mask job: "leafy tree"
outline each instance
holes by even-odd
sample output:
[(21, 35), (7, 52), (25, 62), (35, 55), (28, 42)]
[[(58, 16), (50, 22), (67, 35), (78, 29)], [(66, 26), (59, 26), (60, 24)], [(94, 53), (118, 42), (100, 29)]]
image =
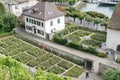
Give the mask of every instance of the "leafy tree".
[(103, 73), (104, 80), (120, 80), (120, 70), (108, 70)]
[(69, 14), (72, 18), (73, 17), (75, 23), (75, 19), (78, 17), (79, 13), (78, 11), (73, 11)]
[(88, 23), (88, 27), (90, 23), (90, 22), (94, 19), (90, 16), (88, 14), (86, 17), (85, 15), (85, 19)]
[(80, 20), (80, 24), (81, 24), (83, 19), (84, 19), (85, 15), (84, 13), (80, 12), (78, 16), (79, 20)]
[(1, 15), (5, 13), (5, 9), (4, 5), (0, 2), (0, 15)]
[(13, 28), (14, 28), (18, 25), (17, 18), (15, 15), (6, 13), (6, 14), (1, 15), (0, 18), (1, 19), (2, 19), (4, 26), (1, 27), (4, 29), (4, 32), (9, 32), (13, 30)]
[(99, 18), (94, 18), (93, 21), (97, 26), (96, 31), (98, 28), (98, 24), (101, 23), (101, 19)]

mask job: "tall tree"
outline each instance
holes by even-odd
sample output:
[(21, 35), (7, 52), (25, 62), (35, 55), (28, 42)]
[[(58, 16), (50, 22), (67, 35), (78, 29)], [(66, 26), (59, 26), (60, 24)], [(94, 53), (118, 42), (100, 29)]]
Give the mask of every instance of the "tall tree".
[(5, 13), (5, 9), (4, 5), (0, 2), (0, 15), (1, 15)]

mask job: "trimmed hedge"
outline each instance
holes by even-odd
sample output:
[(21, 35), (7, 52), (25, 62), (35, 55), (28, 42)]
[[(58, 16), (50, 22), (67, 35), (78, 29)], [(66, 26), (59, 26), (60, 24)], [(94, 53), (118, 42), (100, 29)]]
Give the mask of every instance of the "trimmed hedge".
[(67, 39), (56, 37), (53, 38), (54, 42), (64, 45), (67, 43)]

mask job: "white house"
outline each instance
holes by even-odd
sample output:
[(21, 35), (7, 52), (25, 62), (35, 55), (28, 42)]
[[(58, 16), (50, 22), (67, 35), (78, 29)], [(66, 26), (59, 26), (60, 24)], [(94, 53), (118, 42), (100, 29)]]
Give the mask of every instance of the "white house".
[(4, 0), (4, 3), (6, 10), (16, 15), (16, 16), (20, 16), (24, 10), (28, 9), (35, 5), (35, 3), (36, 5), (38, 1), (36, 0)]
[(45, 39), (45, 38), (50, 39), (51, 39), (52, 35), (55, 31), (59, 31), (63, 29), (64, 29), (65, 25), (64, 15), (66, 15), (61, 11), (60, 11), (54, 3), (42, 2), (37, 3), (35, 6), (34, 6), (30, 8), (30, 9), (23, 12), (24, 17), (25, 21), (25, 30), (30, 33), (34, 34), (41, 37)]
[[(106, 43), (108, 47), (114, 49), (115, 51), (119, 51), (120, 53), (120, 3), (118, 3), (117, 5), (116, 3), (115, 9), (109, 22), (108, 27), (112, 28), (110, 29), (108, 29), (107, 32), (107, 39)], [(112, 30), (113, 29), (115, 30)]]

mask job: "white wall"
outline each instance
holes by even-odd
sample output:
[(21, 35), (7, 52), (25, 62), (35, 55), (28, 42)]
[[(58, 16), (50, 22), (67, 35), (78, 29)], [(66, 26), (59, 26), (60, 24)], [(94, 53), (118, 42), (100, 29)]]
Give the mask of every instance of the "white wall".
[(116, 50), (117, 49), (117, 45), (120, 45), (120, 31), (109, 29), (107, 29), (107, 39), (106, 43), (108, 47), (113, 49)]
[[(37, 19), (29, 17), (27, 18), (41, 22), (43, 22), (43, 26), (44, 27), (40, 26), (27, 22), (26, 20), (27, 16), (25, 16), (25, 25), (32, 26), (30, 27), (35, 26), (36, 28), (36, 35), (41, 36), (39, 37), (45, 38), (46, 37), (45, 30), (44, 21)], [(38, 33), (37, 34), (37, 29), (42, 30), (40, 31), (44, 31), (44, 36)], [(34, 34), (34, 28), (33, 31), (28, 30), (26, 29), (27, 32)]]
[[(22, 14), (23, 10), (23, 8), (29, 8), (35, 5), (38, 1), (34, 0), (31, 0), (31, 1), (20, 4), (12, 5), (11, 7), (13, 8), (11, 10), (13, 13), (14, 14), (17, 16), (20, 16)], [(15, 6), (18, 6), (18, 9), (15, 9)]]
[[(65, 25), (65, 23), (64, 16), (62, 16), (49, 20), (45, 21), (45, 29), (46, 33), (51, 33), (51, 30), (55, 29), (55, 31), (59, 31), (63, 29), (64, 29)], [(50, 26), (50, 22), (53, 21), (53, 26)], [(60, 19), (60, 23), (58, 25), (57, 20)]]

